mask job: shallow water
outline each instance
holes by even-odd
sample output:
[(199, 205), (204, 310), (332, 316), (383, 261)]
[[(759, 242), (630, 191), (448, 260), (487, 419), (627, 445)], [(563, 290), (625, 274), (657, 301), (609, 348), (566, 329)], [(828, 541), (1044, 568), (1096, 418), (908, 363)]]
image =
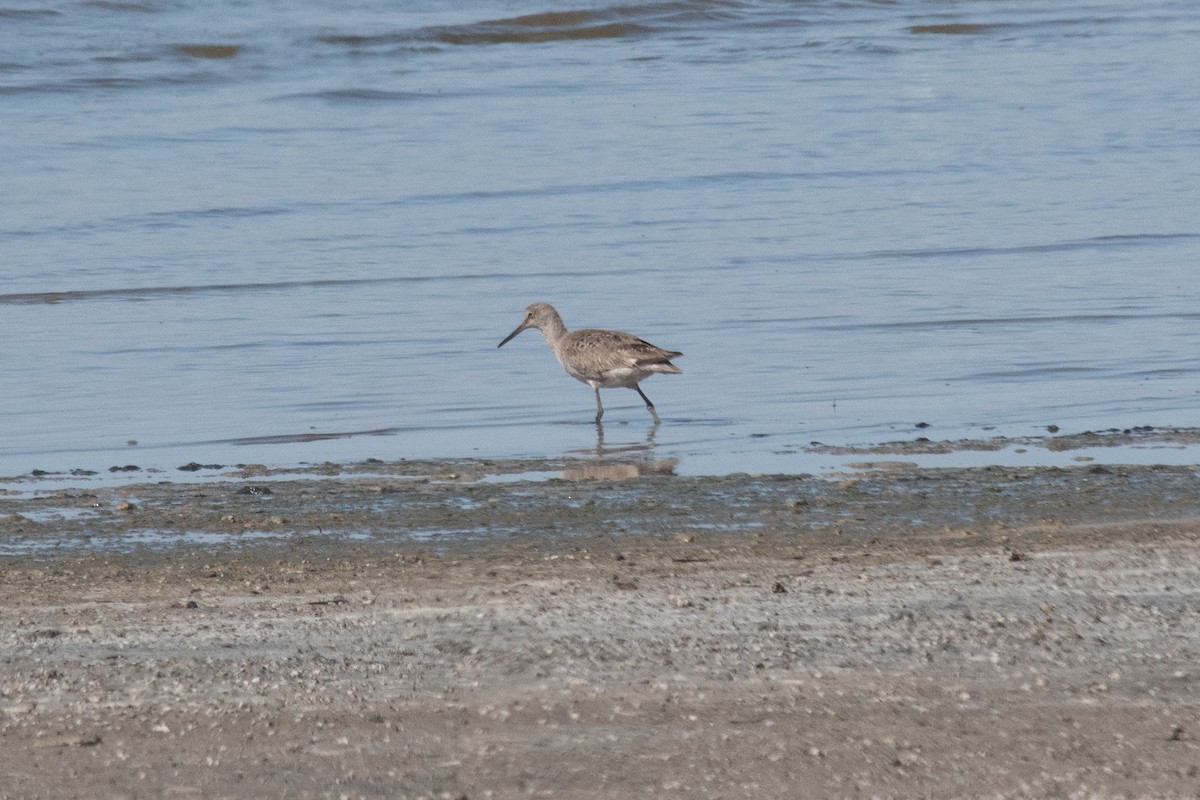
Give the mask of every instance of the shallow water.
[(1195, 79), (1200, 10), (1193, 2), (941, 3), (672, 2), (623, 5), (508, 2), (300, 4), (177, 4), (0, 0), (0, 125), (7, 155), (0, 163), (1, 474), (131, 464), (172, 470), (183, 463), (288, 463), (453, 456), (551, 456), (597, 449), (591, 390), (564, 375), (535, 331), (495, 349), (532, 300), (553, 301), (569, 327), (618, 327), (685, 354), (682, 374), (646, 382), (664, 423), (655, 429), (634, 392), (607, 391), (603, 445), (679, 459), (680, 472), (803, 471), (805, 444), (989, 435), (1152, 425), (1200, 426), (1200, 285), (1194, 267), (1200, 238), (1200, 82)]

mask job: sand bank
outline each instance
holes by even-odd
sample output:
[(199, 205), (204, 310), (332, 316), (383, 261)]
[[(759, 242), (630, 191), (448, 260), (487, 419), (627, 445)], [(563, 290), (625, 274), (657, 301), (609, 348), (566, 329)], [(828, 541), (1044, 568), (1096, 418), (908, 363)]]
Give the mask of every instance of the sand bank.
[[(1200, 789), (1200, 479), (1195, 468), (1084, 466), (1072, 469), (877, 470), (830, 479), (801, 476), (677, 477), (643, 465), (596, 476), (571, 463), (376, 462), (300, 477), (255, 468), (208, 482), (96, 487), (74, 484), (0, 496), (0, 727), (0, 797), (468, 797), (1194, 797)], [(582, 480), (519, 480), (530, 474), (565, 474)]]

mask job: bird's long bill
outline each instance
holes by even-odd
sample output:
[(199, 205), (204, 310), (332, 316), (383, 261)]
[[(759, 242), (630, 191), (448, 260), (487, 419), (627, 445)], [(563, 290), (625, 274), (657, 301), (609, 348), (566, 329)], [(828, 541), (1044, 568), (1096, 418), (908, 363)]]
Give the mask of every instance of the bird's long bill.
[(527, 328), (524, 323), (519, 325), (497, 345), (498, 349), (511, 340), (524, 330)]

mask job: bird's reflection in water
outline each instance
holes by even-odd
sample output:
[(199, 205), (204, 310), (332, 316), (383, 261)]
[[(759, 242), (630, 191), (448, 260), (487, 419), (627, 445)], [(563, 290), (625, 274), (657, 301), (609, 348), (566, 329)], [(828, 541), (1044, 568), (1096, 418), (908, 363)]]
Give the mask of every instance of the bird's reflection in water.
[(605, 441), (605, 431), (603, 423), (598, 421), (595, 424), (597, 435), (597, 445), (595, 451), (597, 455), (603, 455), (612, 452), (626, 452), (652, 449), (655, 445), (655, 440), (660, 424), (656, 419), (647, 429), (645, 441), (641, 443), (617, 445), (610, 449), (606, 448)]
[(621, 480), (647, 475), (660, 475), (673, 474), (677, 463), (677, 458), (658, 460), (652, 458), (659, 423), (655, 421), (647, 430), (644, 441), (640, 442), (607, 445), (605, 441), (605, 429), (601, 422), (596, 422), (597, 444), (593, 450), (576, 452), (589, 452), (595, 455), (595, 462), (574, 464), (563, 472), (563, 480)]

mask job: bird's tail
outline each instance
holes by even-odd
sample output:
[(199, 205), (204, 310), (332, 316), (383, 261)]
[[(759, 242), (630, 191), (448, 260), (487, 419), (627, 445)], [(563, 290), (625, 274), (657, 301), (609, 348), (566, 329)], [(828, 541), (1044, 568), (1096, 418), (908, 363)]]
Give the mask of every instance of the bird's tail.
[(663, 374), (681, 374), (682, 370), (669, 361), (663, 361), (644, 365), (646, 368), (652, 372)]

